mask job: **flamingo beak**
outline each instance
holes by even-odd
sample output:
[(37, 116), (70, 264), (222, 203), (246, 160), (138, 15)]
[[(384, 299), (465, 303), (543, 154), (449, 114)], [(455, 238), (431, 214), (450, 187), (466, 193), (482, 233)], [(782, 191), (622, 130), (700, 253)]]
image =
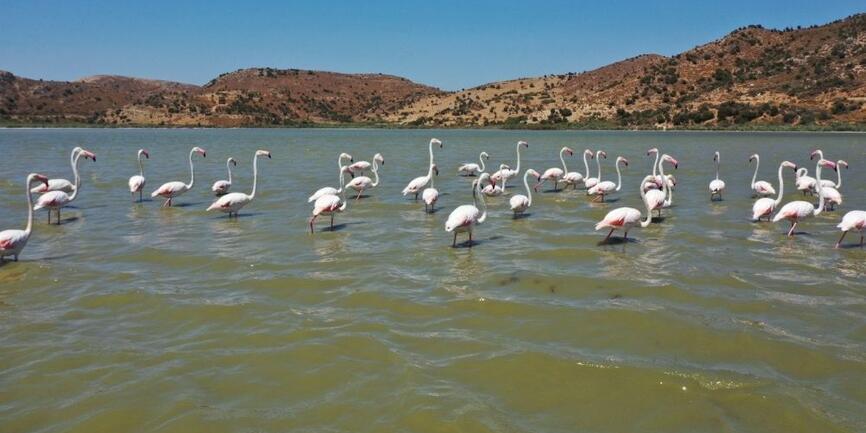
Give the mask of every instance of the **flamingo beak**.
[(145, 151), (146, 152), (142, 152), (144, 156), (148, 159), (149, 159), (149, 153)]
[(816, 150), (812, 152), (811, 152), (810, 156), (810, 160), (814, 160), (815, 156), (816, 156), (818, 151)]
[(272, 157), (270, 152), (268, 152), (267, 155), (267, 156), (270, 160)]

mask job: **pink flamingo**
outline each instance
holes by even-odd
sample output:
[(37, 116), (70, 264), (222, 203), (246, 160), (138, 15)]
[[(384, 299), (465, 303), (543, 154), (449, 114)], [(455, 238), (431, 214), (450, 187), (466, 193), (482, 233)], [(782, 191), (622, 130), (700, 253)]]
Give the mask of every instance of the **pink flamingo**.
[(341, 153), (338, 158), (339, 176), (339, 189), (331, 187), (325, 187), (321, 188), (308, 198), (308, 203), (313, 203), (320, 197), (324, 195), (339, 195), (344, 187), (344, 173), (348, 172), (348, 166), (343, 165), (343, 159), (348, 159), (351, 164), (353, 160), (352, 156), (346, 153)]
[(664, 207), (669, 207), (672, 200), (672, 194), (669, 182), (661, 181), (662, 189), (649, 189), (646, 185), (653, 185), (657, 187), (655, 180), (665, 178), (663, 162), (667, 162), (673, 165), (675, 170), (678, 166), (678, 161), (665, 153), (661, 158), (661, 162), (657, 165), (662, 175), (658, 176), (655, 174), (651, 175), (652, 180), (644, 184), (645, 200), (648, 207), (652, 210), (658, 211), (658, 216), (661, 217), (661, 212)]
[(528, 183), (528, 177), (531, 176), (535, 177), (537, 181), (540, 177), (539, 173), (532, 169), (527, 169), (524, 175), (524, 185), (526, 189), (527, 195), (517, 194), (511, 197), (509, 201), (510, 207), (514, 215), (514, 218), (526, 211), (532, 204), (532, 190)]
[(269, 160), (271, 157), (271, 152), (264, 150), (257, 150), (254, 156), (253, 165), (253, 172), (254, 176), (252, 190), (250, 195), (238, 192), (230, 193), (223, 195), (207, 208), (207, 211), (215, 210), (219, 210), (227, 214), (230, 219), (233, 213), (237, 219), (239, 210), (251, 202), (255, 198), (257, 182), (257, 161), (259, 156), (266, 156)]
[(380, 153), (376, 153), (373, 160), (372, 171), (375, 177), (375, 181), (366, 176), (359, 176), (352, 179), (346, 186), (353, 189), (357, 192), (356, 200), (360, 199), (363, 192), (367, 189), (376, 187), (379, 183), (379, 177), (378, 172), (380, 163), (384, 166), (384, 159)]
[[(54, 179), (49, 179), (47, 185), (43, 184), (36, 187), (32, 188), (32, 192), (37, 193), (43, 193), (53, 191), (61, 191), (68, 194), (72, 193), (75, 187), (73, 183), (65, 179), (58, 178)], [(74, 147), (70, 154), (70, 166), (72, 166), (74, 172), (75, 160), (76, 155), (83, 149), (80, 147)]]
[(413, 193), (416, 202), (418, 198), (418, 195), (422, 190), (430, 181), (433, 175), (433, 171), (436, 167), (434, 163), (433, 148), (434, 144), (439, 146), (440, 149), (443, 148), (443, 143), (439, 140), (434, 138), (429, 141), (429, 161), (428, 172), (426, 176), (419, 176), (410, 181), (408, 185), (403, 190), (401, 195), (406, 196)]
[(234, 158), (230, 157), (226, 160), (226, 165), (228, 173), (228, 180), (219, 180), (215, 182), (212, 186), (212, 191), (216, 196), (220, 196), (224, 195), (228, 193), (232, 185), (232, 166), (237, 166), (237, 162)]
[[(445, 228), (446, 232), (450, 233), (454, 233), (452, 247), (456, 247), (456, 239), (458, 233), (468, 232), (469, 237), (469, 246), (471, 249), (472, 243), (472, 232), (474, 227), (485, 222), (487, 215), (487, 210), (484, 196), (481, 192), (481, 185), (489, 180), (490, 176), (488, 173), (482, 173), (480, 177), (472, 184), (474, 205), (462, 205), (453, 210), (446, 221)], [(479, 210), (477, 206), (479, 199), (483, 210)]]
[(596, 224), (595, 230), (599, 230), (605, 228), (611, 229), (603, 241), (607, 243), (615, 230), (624, 230), (623, 241), (626, 241), (628, 232), (632, 227), (638, 225), (642, 228), (648, 227), (652, 220), (652, 211), (647, 204), (644, 188), (644, 184), (654, 178), (648, 175), (641, 182), (639, 188), (641, 199), (647, 207), (647, 214), (645, 219), (641, 222), (641, 212), (637, 209), (629, 207), (621, 207), (608, 212), (602, 220)]
[(52, 209), (56, 212), (57, 219), (56, 224), (60, 225), (60, 214), (61, 208), (66, 206), (76, 199), (79, 193), (80, 187), (80, 177), (78, 171), (78, 164), (80, 158), (90, 159), (95, 162), (96, 158), (95, 154), (87, 150), (82, 149), (76, 155), (74, 159), (73, 171), (74, 175), (74, 186), (72, 194), (70, 195), (63, 191), (51, 191), (47, 192), (38, 198), (34, 206), (34, 210), (47, 209), (48, 213), (48, 222), (50, 225), (50, 218)]
[(778, 168), (779, 191), (776, 200), (767, 197), (759, 198), (753, 205), (753, 221), (760, 221), (761, 219), (766, 217), (769, 222), (772, 213), (781, 203), (784, 192), (783, 169), (786, 167), (790, 168), (796, 173), (797, 169), (796, 165), (788, 161), (783, 161)]
[(846, 234), (850, 231), (856, 231), (860, 233), (860, 247), (864, 246), (864, 238), (863, 231), (866, 226), (866, 211), (856, 210), (848, 212), (844, 215), (841, 222), (837, 226), (843, 233), (835, 245), (835, 248), (839, 248)]
[(710, 197), (711, 201), (715, 200), (714, 196), (718, 198), (718, 200), (722, 200), (722, 193), (726, 186), (724, 181), (719, 178), (720, 155), (717, 150), (714, 154), (715, 175), (715, 179), (710, 182), (709, 185)]
[(14, 261), (18, 261), (19, 255), (27, 243), (32, 232), (33, 224), (33, 214), (34, 212), (32, 198), (32, 184), (38, 181), (47, 186), (49, 182), (49, 178), (40, 174), (30, 173), (27, 178), (25, 188), (27, 203), (28, 214), (26, 228), (23, 230), (11, 229), (0, 231), (0, 261), (4, 260), (5, 257), (12, 256)]
[(137, 159), (139, 167), (139, 174), (130, 177), (128, 184), (131, 195), (134, 203), (134, 196), (136, 192), (139, 193), (139, 202), (142, 202), (142, 192), (146, 182), (143, 172), (142, 155), (149, 160), (149, 153), (143, 149), (139, 149), (137, 155)]
[(756, 196), (771, 196), (777, 193), (776, 192), (772, 185), (768, 181), (760, 180), (756, 181), (756, 177), (759, 170), (760, 164), (760, 158), (757, 153), (750, 156), (749, 162), (756, 161), (756, 165), (751, 182), (751, 188)]
[(564, 154), (568, 154), (569, 156), (573, 156), (573, 150), (568, 147), (563, 147), (559, 153), (560, 158), (563, 168), (561, 169), (557, 167), (549, 168), (543, 173), (534, 187), (537, 192), (539, 186), (540, 186), (548, 180), (552, 180), (554, 183), (554, 191), (558, 191), (558, 183), (567, 171), (566, 164), (564, 158)]
[[(619, 164), (621, 163), (627, 167), (628, 165), (628, 160), (622, 156), (618, 156), (615, 163), (616, 170), (618, 179), (616, 184), (610, 181), (600, 181), (586, 192), (590, 195), (599, 196), (602, 203), (604, 201), (605, 196), (615, 191), (619, 191), (621, 188), (621, 174)], [(599, 170), (599, 179), (601, 179), (601, 173)]]
[[(430, 186), (426, 188), (422, 192), (422, 199), (425, 204), (425, 213), (432, 213), (435, 208), (435, 204), (438, 200), (439, 192), (434, 186), (434, 179), (435, 178), (431, 177), (430, 182)], [(433, 166), (435, 175), (438, 176), (438, 169), (434, 164)]]
[(179, 196), (192, 189), (194, 185), (194, 166), (192, 157), (196, 153), (201, 154), (203, 158), (207, 156), (205, 150), (199, 147), (193, 147), (189, 153), (190, 179), (190, 184), (185, 184), (180, 181), (167, 182), (161, 186), (150, 195), (154, 198), (159, 196), (167, 199), (161, 207), (172, 207), (172, 199)]
[(593, 187), (599, 182), (600, 178), (601, 169), (600, 164), (600, 158), (607, 158), (606, 152), (601, 150), (597, 150), (595, 156), (597, 168), (597, 177), (586, 177), (584, 180), (584, 184), (588, 195), (588, 190)]
[[(582, 183), (585, 179), (585, 175), (578, 172), (567, 172), (563, 177), (563, 181), (566, 185), (564, 189), (571, 185), (573, 189), (576, 189), (578, 183)], [(590, 175), (589, 174), (589, 169), (587, 159), (588, 155), (592, 160), (593, 154), (591, 150), (585, 149), (582, 156), (583, 162), (584, 163), (586, 176)]]
[(819, 200), (817, 209), (812, 203), (804, 201), (793, 201), (786, 204), (779, 210), (773, 219), (774, 223), (783, 220), (787, 220), (791, 223), (791, 227), (788, 233), (788, 237), (792, 237), (796, 227), (801, 220), (811, 216), (818, 216), (823, 210), (825, 200), (822, 187), (820, 183), (822, 167), (836, 170), (836, 163), (821, 158), (816, 165), (816, 176)]
[(516, 146), (517, 164), (514, 170), (509, 167), (505, 169), (501, 169), (491, 175), (490, 182), (497, 183), (501, 182), (504, 176), (505, 183), (512, 178), (518, 175), (520, 171), (521, 159), (521, 148), (523, 147), (528, 148), (528, 143), (522, 140), (517, 142)]

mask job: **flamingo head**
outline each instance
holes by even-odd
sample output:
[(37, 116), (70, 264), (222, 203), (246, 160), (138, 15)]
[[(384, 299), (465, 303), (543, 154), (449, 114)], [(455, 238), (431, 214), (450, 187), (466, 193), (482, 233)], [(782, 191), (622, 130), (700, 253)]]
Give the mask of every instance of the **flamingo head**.
[(82, 149), (79, 153), (79, 157), (83, 157), (86, 159), (90, 159), (95, 162), (96, 161), (96, 157), (95, 153), (92, 152), (85, 149)]
[(820, 159), (824, 159), (823, 152), (821, 149), (816, 149), (810, 153), (810, 160), (814, 160), (817, 156)]
[(749, 157), (749, 162), (751, 162), (757, 159), (758, 157), (758, 155), (756, 154), (754, 154)]
[(192, 149), (193, 152), (198, 153), (202, 155), (202, 157), (206, 157), (206, 152), (205, 150), (197, 146)]
[(481, 152), (481, 155), (484, 159), (489, 160), (489, 156), (487, 152)]
[(616, 161), (617, 164), (621, 163), (625, 166), (628, 167), (628, 163), (629, 164), (627, 159), (621, 156), (619, 156)]
[(783, 161), (782, 164), (782, 166), (790, 168), (796, 173), (797, 171), (797, 165), (789, 161)]
[(536, 178), (536, 181), (540, 181), (541, 176), (536, 170), (529, 168), (531, 169), (527, 169), (526, 173)]
[(835, 171), (839, 169), (836, 163), (822, 158), (818, 162), (819, 165), (824, 168), (831, 169)]
[(656, 148), (652, 148), (648, 150), (646, 154), (648, 155), (646, 156), (654, 155), (658, 153), (658, 149)]
[(848, 164), (846, 161), (842, 160), (838, 160), (837, 163), (838, 166), (841, 166), (845, 168), (846, 169), (848, 169)]
[(257, 150), (256, 152), (256, 156), (267, 156), (270, 160), (271, 156), (271, 152), (266, 150)]
[(598, 158), (602, 158), (606, 159), (607, 157), (607, 153), (601, 150), (600, 150), (598, 151), (597, 151), (596, 155)]
[(233, 164), (231, 165), (235, 166), (237, 165), (237, 161), (233, 158), (229, 157), (231, 158), (228, 158), (227, 162)]
[(713, 160), (716, 162), (720, 160), (720, 154), (717, 150), (714, 154)]
[(376, 161), (383, 165), (384, 165), (384, 160), (383, 156), (379, 153), (376, 153), (374, 156), (374, 161)]
[(439, 176), (439, 172), (438, 167), (436, 164), (433, 164), (432, 167), (433, 171), (436, 176)]
[(443, 148), (443, 144), (440, 139), (432, 138), (430, 142), (432, 144), (438, 145), (440, 147), (438, 148)]
[(142, 149), (141, 148), (138, 152), (139, 158), (141, 155), (145, 156), (146, 159), (149, 159), (149, 154), (146, 150)]
[(571, 148), (567, 147), (564, 147), (563, 149), (569, 156), (573, 156), (574, 152)]
[(41, 182), (46, 188), (48, 185), (48, 177), (41, 174), (36, 173), (32, 173), (29, 177), (30, 177), (30, 181), (31, 185), (34, 182), (38, 181)]
[(677, 169), (678, 167), (678, 161), (672, 157), (668, 155), (664, 155), (663, 160), (673, 165), (674, 169)]
[(73, 148), (72, 153), (73, 155), (76, 154), (82, 150), (83, 150), (83, 148), (79, 146), (77, 146)]
[(594, 153), (589, 149), (585, 149), (584, 154), (590, 157), (590, 159), (594, 159)]
[(342, 162), (342, 159), (347, 159), (351, 162), (355, 162), (353, 161), (353, 157), (347, 153), (344, 152), (340, 154), (339, 158)]
[(529, 146), (529, 144), (525, 141), (522, 140), (517, 142), (518, 146), (522, 146), (526, 148), (530, 147)]

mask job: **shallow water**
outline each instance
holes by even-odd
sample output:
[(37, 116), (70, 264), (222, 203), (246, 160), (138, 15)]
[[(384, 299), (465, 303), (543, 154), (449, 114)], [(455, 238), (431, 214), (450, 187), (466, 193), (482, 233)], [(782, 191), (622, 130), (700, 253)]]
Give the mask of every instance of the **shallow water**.
[[(97, 163), (82, 162), (83, 192), (60, 226), (46, 226), (43, 212), (20, 262), (0, 265), (0, 430), (12, 432), (278, 431), (717, 432), (846, 432), (866, 431), (866, 251), (858, 248), (831, 249), (839, 234), (834, 227), (845, 211), (866, 208), (866, 134), (683, 133), (372, 130), (75, 130), (0, 130), (0, 229), (24, 227), (23, 179), (30, 170), (71, 179), (67, 151), (78, 144), (98, 153)], [(520, 169), (557, 167), (559, 147), (606, 149), (603, 177), (610, 179), (616, 155), (625, 155), (632, 163), (623, 173), (624, 189), (607, 204), (590, 203), (581, 191), (537, 194), (528, 219), (512, 220), (505, 197), (491, 200), (489, 220), (477, 229), (473, 248), (452, 248), (443, 224), (452, 208), (472, 201), (468, 179), (454, 176), (458, 162), (472, 161), (482, 149), (491, 153), (490, 166), (514, 162), (514, 142), (529, 140)], [(784, 158), (813, 169), (808, 151), (821, 146), (829, 159), (847, 159), (841, 209), (806, 221), (793, 241), (784, 236), (787, 225), (750, 222), (750, 153), (764, 157), (759, 178), (775, 182), (777, 165)], [(633, 242), (598, 245), (605, 234), (592, 229), (608, 210), (618, 206), (640, 207), (636, 186), (652, 165), (644, 152), (655, 145), (679, 159), (674, 206), (660, 223), (630, 232)], [(308, 234), (306, 197), (317, 188), (337, 184), (336, 155), (343, 150), (368, 161), (376, 151), (385, 156), (381, 185), (336, 217), (337, 230)], [(158, 201), (131, 204), (125, 181), (136, 172), (135, 151), (144, 146), (152, 155), (145, 163), (148, 193), (167, 180), (188, 180), (187, 154), (192, 144), (206, 148), (208, 157), (196, 160), (196, 186), (171, 209), (160, 209)], [(233, 191), (249, 191), (252, 154), (259, 147), (273, 151), (273, 159), (260, 161), (259, 197), (235, 221), (206, 211), (212, 181), (225, 178), (225, 158), (238, 157)], [(446, 147), (438, 152), (440, 208), (433, 216), (399, 194), (408, 180), (425, 173), (429, 137), (441, 137)], [(721, 150), (725, 200), (711, 204), (707, 192), (714, 150)], [(799, 198), (786, 171), (786, 201)], [(583, 169), (579, 157), (567, 159), (571, 169)], [(524, 192), (519, 181), (508, 193)]]

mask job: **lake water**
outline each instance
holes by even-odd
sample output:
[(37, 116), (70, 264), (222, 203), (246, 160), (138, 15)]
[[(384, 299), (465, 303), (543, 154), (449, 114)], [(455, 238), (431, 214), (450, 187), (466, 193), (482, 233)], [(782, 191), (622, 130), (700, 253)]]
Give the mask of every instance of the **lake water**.
[[(832, 249), (842, 213), (866, 207), (866, 134), (557, 132), (447, 130), (240, 130), (60, 129), (56, 130), (0, 130), (0, 229), (24, 227), (23, 178), (31, 171), (72, 179), (67, 152), (78, 144), (97, 153), (97, 163), (81, 162), (83, 190), (60, 226), (47, 226), (42, 212), (20, 262), (0, 265), (0, 430), (7, 432), (281, 432), (285, 431), (544, 432), (866, 432), (866, 251), (859, 248)], [(558, 149), (565, 144), (578, 151), (569, 168), (582, 170), (579, 154), (585, 147), (605, 149), (604, 177), (610, 180), (616, 155), (630, 158), (613, 203), (590, 203), (582, 191), (537, 194), (528, 219), (512, 220), (505, 196), (491, 200), (488, 221), (477, 229), (473, 248), (453, 248), (443, 223), (454, 206), (471, 202), (470, 180), (455, 176), (457, 163), (475, 160), (482, 149), (490, 153), (490, 166), (514, 162), (514, 146), (519, 138), (530, 142), (520, 169), (558, 167)], [(814, 170), (808, 153), (819, 146), (829, 159), (847, 159), (851, 168), (843, 173), (845, 202), (840, 209), (805, 221), (797, 238), (786, 239), (787, 224), (750, 223), (749, 154), (759, 152), (764, 159), (759, 178), (775, 182), (778, 163), (785, 158)], [(604, 234), (593, 225), (615, 206), (641, 207), (636, 186), (652, 165), (645, 151), (656, 146), (680, 160), (673, 206), (660, 223), (630, 232), (635, 242), (598, 245)], [(308, 233), (309, 193), (337, 183), (336, 158), (343, 150), (364, 161), (383, 153), (382, 183), (336, 218), (336, 230)], [(148, 193), (167, 180), (188, 180), (187, 154), (193, 144), (207, 149), (207, 159), (196, 158), (196, 186), (167, 210), (156, 201), (132, 204), (125, 181), (137, 171), (134, 152), (143, 147), (151, 152), (145, 166)], [(210, 184), (225, 177), (225, 158), (238, 158), (233, 191), (249, 191), (253, 151), (272, 150), (273, 159), (260, 161), (259, 197), (234, 220), (204, 210), (211, 202)], [(446, 145), (438, 151), (440, 210), (431, 215), (399, 193), (409, 180), (426, 173), (428, 138), (439, 137)], [(728, 186), (723, 202), (709, 202), (713, 150), (721, 151), (721, 173)], [(799, 198), (788, 170), (785, 201)], [(509, 193), (523, 192), (521, 182), (513, 180)]]

